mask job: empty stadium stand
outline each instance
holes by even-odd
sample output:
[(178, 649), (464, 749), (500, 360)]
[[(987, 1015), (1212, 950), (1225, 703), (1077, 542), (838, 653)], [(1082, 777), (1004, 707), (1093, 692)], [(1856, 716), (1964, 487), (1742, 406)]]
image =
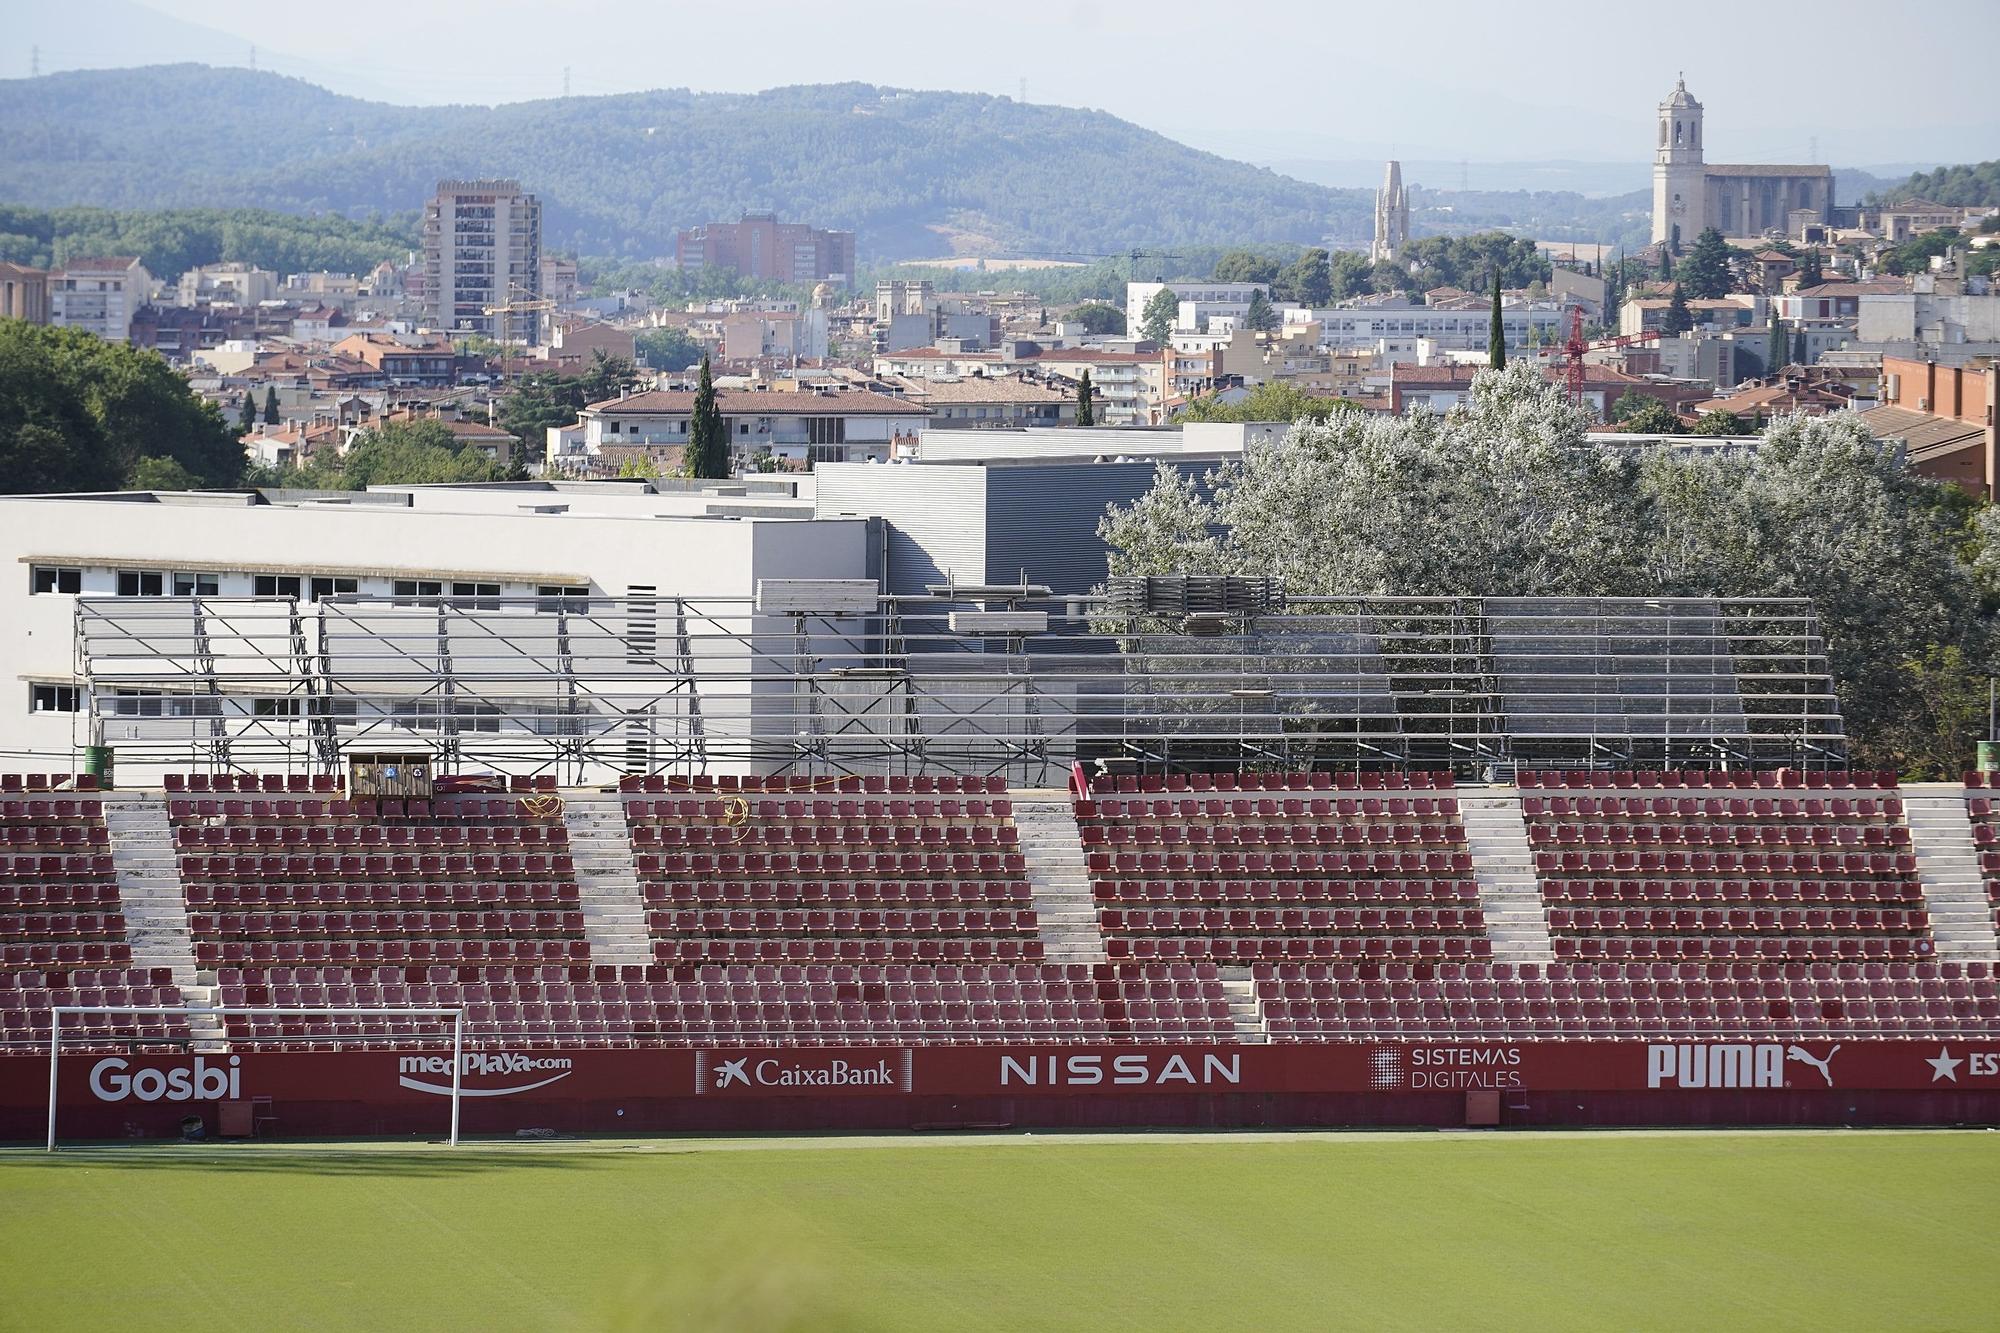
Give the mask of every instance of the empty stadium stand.
[(912, 963), (1036, 961), (1044, 955), (1010, 802), (999, 780), (957, 779), (773, 779), (763, 783), (687, 781), (631, 784), (626, 807), (657, 960), (663, 963)]
[[(223, 969), (217, 976), (225, 1005), (465, 1007), (468, 1039), (519, 1040), (550, 1037), (585, 1046), (685, 1046), (711, 1044), (817, 1045), (1115, 1041), (1232, 1040), (1235, 1030), (1213, 966), (1193, 963), (1070, 965), (992, 962), (957, 965), (745, 964), (637, 968), (497, 967)], [(420, 1018), (234, 1016), (229, 1019), (232, 1039), (247, 1046), (310, 1049), (338, 1036), (388, 1046), (435, 1037), (437, 1025)]]
[(1933, 953), (1928, 914), (1894, 777), (1874, 774), (1635, 773), (1630, 772), (1521, 773), (1522, 804), (1558, 959), (1923, 958)]
[[(1531, 771), (1474, 799), (1523, 818), (1552, 956), (1495, 958), (1460, 797), (1447, 773), (1264, 773), (1101, 778), (1069, 803), (1075, 829), (1037, 806), (1038, 858), (1088, 872), (1102, 954), (1077, 937), (1049, 958), (1015, 818), (1015, 795), (988, 778), (636, 779), (597, 799), (588, 823), (608, 875), (630, 862), (637, 880), (604, 891), (608, 911), (630, 905), (632, 951), (610, 960), (592, 955), (561, 793), (543, 790), (441, 795), (429, 803), (361, 804), (326, 780), (182, 779), (165, 796), (119, 795), (172, 829), (199, 995), (225, 1006), (463, 1006), (473, 1042), (547, 1040), (606, 1048), (767, 1042), (792, 1045), (1441, 1039), (1788, 1039), (1989, 1033), (2000, 1016), (2000, 958), (1937, 955), (1901, 790), (1887, 774)], [(45, 1041), (52, 1004), (180, 1006), (174, 967), (134, 963), (101, 795), (70, 778), (0, 779), (0, 1045)], [(244, 1050), (435, 1042), (438, 1023), (385, 1016), (204, 1017), (200, 998), (187, 1013), (78, 1018), (80, 1041), (105, 1050), (225, 1039)], [(2000, 919), (2000, 799), (1958, 788), (1979, 853), (1988, 922)]]
[(1113, 779), (1095, 783), (1076, 809), (1107, 947), (1112, 958), (1204, 958), (1229, 964), (1289, 958), (1478, 958), (1490, 952), (1466, 837), (1448, 773), (1352, 774), (1292, 773)]
[(346, 800), (335, 790), (263, 786), (272, 795), (208, 794), (193, 779), (169, 803), (196, 962), (200, 968), (451, 963), (583, 963), (589, 960), (559, 797), (550, 792), (497, 795), (441, 795), (432, 801), (380, 802)]

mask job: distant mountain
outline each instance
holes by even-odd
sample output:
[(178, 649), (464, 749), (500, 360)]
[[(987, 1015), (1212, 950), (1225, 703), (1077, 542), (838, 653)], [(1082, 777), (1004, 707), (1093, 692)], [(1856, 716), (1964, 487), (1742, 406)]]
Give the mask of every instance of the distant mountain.
[(512, 176), (543, 196), (549, 248), (641, 257), (670, 253), (674, 229), (764, 208), (820, 226), (855, 229), (864, 258), (890, 259), (966, 253), (1055, 255), (1196, 244), (1316, 243), (1329, 234), (1366, 236), (1371, 194), (1314, 185), (1190, 148), (1104, 113), (1034, 105), (983, 95), (899, 91), (858, 84), (802, 86), (744, 95), (665, 91), (500, 105), (409, 108), (339, 96), (299, 80), (249, 70), (176, 65), (0, 81), (0, 200), (36, 206), (250, 206), (294, 212), (399, 213), (417, 207), (443, 177)]

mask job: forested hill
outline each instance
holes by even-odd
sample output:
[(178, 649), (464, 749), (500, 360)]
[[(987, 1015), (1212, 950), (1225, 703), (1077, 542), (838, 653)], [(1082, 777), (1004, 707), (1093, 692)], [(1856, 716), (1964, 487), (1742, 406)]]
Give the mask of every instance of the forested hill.
[(1888, 203), (1915, 198), (1952, 206), (1985, 206), (2000, 205), (2000, 160), (1981, 163), (1940, 167), (1931, 172), (1914, 174), (1903, 184), (1881, 194)]
[(1324, 188), (1192, 149), (1104, 113), (1031, 105), (984, 95), (886, 90), (860, 84), (801, 86), (743, 95), (667, 91), (474, 107), (404, 107), (347, 98), (295, 79), (240, 69), (177, 65), (0, 81), (0, 201), (31, 205), (261, 207), (293, 212), (404, 213), (419, 206), (441, 177), (514, 176), (545, 199), (545, 238), (550, 249), (648, 257), (670, 251), (674, 229), (757, 209), (857, 233), (864, 258), (931, 256), (959, 247), (991, 253), (1097, 252), (1203, 243), (1318, 242), (1330, 232), (1364, 235), (1372, 199), (1366, 191)]

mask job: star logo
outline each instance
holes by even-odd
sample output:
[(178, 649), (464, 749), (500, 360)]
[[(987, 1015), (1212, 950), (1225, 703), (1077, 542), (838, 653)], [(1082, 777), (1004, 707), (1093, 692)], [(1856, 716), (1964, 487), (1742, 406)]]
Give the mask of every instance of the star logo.
[(716, 1089), (724, 1089), (736, 1082), (742, 1082), (747, 1086), (750, 1082), (747, 1072), (748, 1056), (734, 1061), (720, 1062), (716, 1069)]
[(1933, 1069), (1931, 1082), (1935, 1083), (1941, 1079), (1957, 1082), (1957, 1069), (1965, 1060), (1961, 1057), (1954, 1057), (1949, 1054), (1948, 1048), (1941, 1046), (1939, 1056), (1925, 1060)]

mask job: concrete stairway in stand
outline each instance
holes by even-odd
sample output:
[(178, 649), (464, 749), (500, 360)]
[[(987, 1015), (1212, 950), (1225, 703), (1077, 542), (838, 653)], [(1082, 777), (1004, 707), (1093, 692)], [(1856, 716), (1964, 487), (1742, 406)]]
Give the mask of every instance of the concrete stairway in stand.
[(216, 1002), (212, 981), (204, 982), (197, 973), (185, 899), (165, 798), (157, 793), (105, 793), (101, 805), (135, 968), (169, 968), (190, 1011), (191, 1033), (199, 1046), (214, 1046), (225, 1038), (221, 1018), (204, 1012)]
[(1994, 908), (1989, 904), (1966, 806), (1966, 791), (1956, 784), (1908, 784), (1900, 792), (1939, 959), (1993, 960), (2000, 942), (1996, 942)]
[(1059, 789), (1016, 790), (1012, 795), (1014, 817), (1046, 961), (1054, 963), (1100, 963), (1108, 961), (1094, 903), (1081, 838), (1067, 791)]
[(1221, 985), (1228, 1002), (1238, 1041), (1248, 1044), (1268, 1044), (1269, 1037), (1255, 993), (1255, 985), (1248, 967), (1225, 967), (1220, 969)]
[(623, 801), (618, 793), (565, 793), (563, 812), (592, 964), (608, 966), (645, 966), (654, 963), (643, 893), (637, 877)]
[(1547, 963), (1555, 960), (1518, 792), (1501, 788), (1481, 793), (1457, 793), (1494, 962)]

